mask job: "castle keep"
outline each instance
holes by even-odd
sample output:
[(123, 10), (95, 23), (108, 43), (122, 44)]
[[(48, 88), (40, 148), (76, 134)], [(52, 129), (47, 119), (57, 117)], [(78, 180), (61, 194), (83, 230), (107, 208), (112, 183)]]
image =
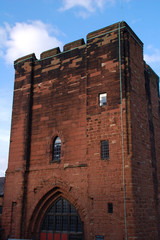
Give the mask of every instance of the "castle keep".
[(15, 78), (9, 160), (8, 168), (6, 172), (2, 226), (4, 230), (4, 239), (8, 238), (46, 240), (123, 240), (131, 239), (156, 240), (160, 239), (160, 209), (159, 202), (160, 190), (159, 186), (160, 178), (160, 121), (159, 98), (159, 78), (143, 60), (143, 43), (125, 22), (121, 22), (88, 34), (86, 42), (82, 39), (65, 45), (62, 53), (58, 47), (42, 53), (38, 61), (33, 53), (15, 61)]

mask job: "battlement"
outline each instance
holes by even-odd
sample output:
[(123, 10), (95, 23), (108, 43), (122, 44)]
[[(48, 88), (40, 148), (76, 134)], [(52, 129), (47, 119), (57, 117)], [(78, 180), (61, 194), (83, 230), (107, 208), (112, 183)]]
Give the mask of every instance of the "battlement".
[(126, 221), (128, 239), (159, 240), (160, 232), (158, 226), (159, 222), (160, 170), (160, 139), (159, 135), (160, 125), (160, 108), (158, 92), (158, 77), (143, 60), (143, 44), (129, 26), (124, 22), (120, 22), (88, 34), (86, 42), (82, 39), (65, 44), (62, 51), (57, 47), (41, 53), (39, 61), (33, 53), (15, 60), (15, 76), (9, 160), (6, 176), (2, 220), (5, 240), (9, 236), (15, 239), (32, 239), (36, 240), (71, 239), (87, 240), (96, 239), (124, 239), (126, 233), (124, 223)]
[(77, 48), (85, 44), (84, 39), (79, 39), (79, 40), (69, 43), (65, 45), (64, 44), (63, 50), (64, 52), (70, 50), (75, 49), (73, 48)]
[(111, 33), (116, 31), (119, 30), (127, 31), (138, 43), (141, 47), (143, 47), (143, 43), (142, 42), (134, 32), (125, 21), (121, 21), (123, 22), (119, 22), (106, 27), (92, 32), (87, 35), (87, 42), (91, 39), (102, 36), (102, 35)]
[(87, 34), (86, 40), (86, 44), (83, 38), (66, 44), (63, 47), (63, 51), (61, 52), (59, 47), (54, 48), (43, 52), (41, 53), (40, 58), (39, 60), (37, 59), (36, 58), (34, 54), (30, 54), (22, 57), (18, 59), (14, 62), (14, 65), (24, 61), (28, 61), (28, 59), (33, 58), (33, 61), (39, 61), (43, 60), (44, 59), (49, 58), (65, 53), (65, 52), (74, 50), (74, 49), (83, 47), (88, 45), (91, 40), (97, 37), (101, 37), (108, 34), (115, 32), (119, 31), (123, 32), (127, 31), (132, 38), (143, 48), (143, 44), (142, 42), (128, 25), (126, 22), (122, 21), (98, 30), (92, 32)]
[(40, 58), (41, 59), (47, 58), (58, 54), (61, 53), (61, 52), (59, 47), (57, 47), (43, 52), (41, 53)]
[(18, 64), (19, 63), (33, 59), (35, 62), (37, 59), (35, 55), (35, 53), (31, 53), (33, 54), (29, 54), (17, 59), (17, 60), (14, 61), (14, 65)]

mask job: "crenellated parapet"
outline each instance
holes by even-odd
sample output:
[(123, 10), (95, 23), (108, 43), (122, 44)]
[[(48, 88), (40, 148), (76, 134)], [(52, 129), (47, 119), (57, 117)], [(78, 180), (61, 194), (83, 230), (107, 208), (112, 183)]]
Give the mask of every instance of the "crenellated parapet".
[(137, 43), (143, 48), (143, 44), (141, 41), (133, 31), (128, 25), (127, 23), (123, 21), (101, 29), (96, 31), (94, 31), (88, 34), (86, 38), (86, 44), (83, 38), (66, 44), (63, 46), (63, 50), (62, 53), (59, 47), (58, 47), (42, 52), (40, 56), (40, 57), (39, 61), (34, 54), (30, 54), (22, 57), (22, 58), (17, 59), (14, 63), (15, 66), (20, 63), (27, 61), (32, 58), (34, 62), (41, 61), (47, 58), (51, 58), (57, 56), (62, 55), (69, 51), (72, 51), (76, 49), (80, 49), (83, 47), (87, 48), (90, 43), (94, 41), (92, 40), (96, 38), (100, 39), (98, 40), (103, 39), (104, 35), (107, 35), (108, 39), (112, 33), (115, 33), (117, 36), (118, 31), (125, 33), (126, 32), (133, 38), (134, 38)]
[[(143, 43), (125, 22), (120, 22), (88, 34), (86, 40), (80, 39), (64, 45), (63, 50), (58, 47), (42, 52), (39, 60), (33, 53), (18, 59), (14, 62), (15, 72), (15, 80), (10, 145), (9, 162), (6, 174), (3, 214), (2, 219), (5, 238), (45, 240), (62, 239), (75, 239), (84, 240), (99, 239), (124, 239), (126, 235), (131, 239), (158, 240), (160, 235), (158, 226), (159, 220), (159, 202), (160, 190), (159, 186), (160, 172), (159, 158), (160, 154), (160, 144), (159, 131), (160, 127), (159, 92), (158, 77), (143, 60)], [(71, 211), (68, 216), (64, 210), (63, 215), (58, 215), (58, 201), (62, 208), (70, 210), (72, 205), (78, 213), (82, 223), (81, 229), (77, 228), (77, 220), (72, 221), (74, 229), (70, 228)], [(56, 227), (59, 221), (60, 226), (67, 225), (65, 229)], [(63, 205), (65, 198), (70, 205)], [(75, 210), (73, 214), (75, 218)]]

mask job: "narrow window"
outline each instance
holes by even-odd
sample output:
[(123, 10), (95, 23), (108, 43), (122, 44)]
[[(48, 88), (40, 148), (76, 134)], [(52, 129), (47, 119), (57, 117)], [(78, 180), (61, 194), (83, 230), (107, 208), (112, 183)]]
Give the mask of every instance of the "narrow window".
[(2, 206), (0, 206), (0, 214), (2, 214)]
[(100, 106), (104, 106), (107, 105), (107, 93), (102, 93), (100, 94), (99, 95), (99, 104)]
[(108, 203), (108, 213), (113, 213), (113, 204), (112, 203)]
[(104, 140), (102, 141), (101, 142), (101, 158), (102, 160), (109, 159), (109, 141), (108, 140)]
[(53, 148), (53, 161), (60, 161), (61, 155), (61, 139), (58, 137), (56, 137), (54, 141)]

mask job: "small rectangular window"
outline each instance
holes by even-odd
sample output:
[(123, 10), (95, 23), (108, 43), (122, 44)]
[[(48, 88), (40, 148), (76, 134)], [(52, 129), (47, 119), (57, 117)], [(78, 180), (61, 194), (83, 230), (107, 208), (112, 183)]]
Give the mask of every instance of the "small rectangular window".
[(104, 140), (102, 141), (101, 142), (101, 158), (102, 160), (109, 159), (109, 141), (108, 140)]
[(107, 104), (107, 93), (102, 93), (100, 94), (99, 95), (99, 105), (102, 106), (106, 106)]
[(112, 203), (108, 203), (108, 213), (113, 213), (113, 204)]
[(0, 214), (2, 214), (2, 206), (0, 206)]

